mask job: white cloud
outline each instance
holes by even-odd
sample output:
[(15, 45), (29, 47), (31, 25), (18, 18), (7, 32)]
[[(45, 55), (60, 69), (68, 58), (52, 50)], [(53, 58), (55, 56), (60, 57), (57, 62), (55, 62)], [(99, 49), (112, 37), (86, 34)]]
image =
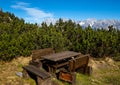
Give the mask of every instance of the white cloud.
[(25, 11), (31, 16), (37, 18), (41, 18), (52, 17), (54, 16), (50, 13), (45, 13), (44, 11), (34, 8), (24, 8)]
[(16, 3), (16, 5), (12, 5), (11, 7), (16, 9), (20, 9), (24, 10), (26, 8), (28, 8), (26, 7), (30, 5), (30, 3), (21, 2), (17, 2), (19, 3)]
[(46, 18), (51, 18), (54, 16), (52, 15), (54, 14), (45, 12), (42, 10), (37, 9), (39, 8), (35, 8), (27, 7), (31, 4), (30, 3), (18, 2), (19, 3), (15, 3), (17, 4), (10, 6), (15, 9), (19, 9), (24, 10), (28, 17), (24, 17), (24, 19), (28, 22), (35, 22), (39, 23), (45, 19)]

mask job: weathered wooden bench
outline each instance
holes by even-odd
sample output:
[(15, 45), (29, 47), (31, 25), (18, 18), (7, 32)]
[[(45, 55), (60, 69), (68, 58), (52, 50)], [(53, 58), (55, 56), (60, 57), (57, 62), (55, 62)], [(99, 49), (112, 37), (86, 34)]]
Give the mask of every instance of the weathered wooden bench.
[[(47, 72), (45, 70), (39, 69), (36, 67), (32, 65), (25, 66), (23, 67), (23, 77), (26, 78), (30, 77), (30, 74), (35, 75), (37, 79), (37, 85), (45, 85), (43, 84), (48, 78), (50, 78), (50, 74)], [(31, 73), (29, 74), (29, 73)]]
[(83, 55), (79, 57), (74, 60), (75, 62), (74, 66), (74, 70), (78, 69), (82, 67), (83, 69), (83, 73), (86, 73), (87, 71), (88, 64), (89, 60), (89, 56), (90, 56), (88, 53), (87, 55)]
[(46, 49), (33, 50), (32, 53), (32, 61), (39, 60), (43, 59), (40, 57), (42, 56), (49, 55), (54, 53), (56, 52), (52, 49), (54, 48), (44, 48)]
[(40, 67), (42, 67), (42, 63), (41, 60), (44, 60), (40, 57), (42, 56), (49, 55), (54, 53), (56, 52), (52, 49), (54, 48), (44, 48), (46, 49), (33, 50), (32, 53), (32, 60), (28, 63), (31, 65), (33, 65), (39, 68)]
[(89, 56), (91, 55), (88, 54), (86, 55), (82, 55), (76, 58), (69, 61), (69, 68), (70, 72), (75, 72), (77, 68), (78, 69), (82, 67), (84, 69), (83, 72), (84, 73), (88, 72), (87, 71), (87, 68), (89, 60)]

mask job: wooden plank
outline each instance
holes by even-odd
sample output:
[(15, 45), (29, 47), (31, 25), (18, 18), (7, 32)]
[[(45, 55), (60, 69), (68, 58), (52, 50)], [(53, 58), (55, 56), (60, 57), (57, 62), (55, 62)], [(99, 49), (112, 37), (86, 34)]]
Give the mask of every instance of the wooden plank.
[(37, 76), (41, 77), (43, 79), (49, 78), (50, 77), (49, 73), (48, 73), (45, 71), (39, 69), (32, 65), (28, 65), (28, 66), (23, 67), (24, 69), (36, 75)]
[(59, 79), (72, 83), (72, 75), (69, 73), (64, 72), (60, 72), (59, 77)]
[(58, 53), (42, 56), (40, 56), (44, 59), (51, 60), (52, 61), (56, 61), (54, 62), (58, 61), (69, 58), (77, 56), (78, 56), (82, 53), (79, 53), (71, 51), (66, 51)]
[(87, 66), (88, 64), (89, 59), (89, 55), (85, 55), (81, 56), (77, 58), (73, 61), (75, 61), (75, 69), (79, 68), (84, 65)]
[(62, 67), (69, 64), (67, 63), (69, 62), (63, 62), (65, 63), (56, 64), (58, 65), (53, 65), (54, 68), (57, 68)]
[(74, 72), (75, 70), (75, 66), (74, 68), (75, 64), (74, 66), (74, 60), (73, 59), (69, 61), (69, 70), (70, 72)]
[(87, 68), (89, 59), (89, 55), (83, 55), (79, 57), (74, 60), (75, 64), (74, 63), (74, 68), (75, 70), (80, 69), (80, 70), (83, 69), (82, 72), (82, 73), (86, 73), (87, 72)]
[(72, 85), (76, 85), (76, 73), (74, 72), (75, 73), (71, 73), (63, 72), (61, 71), (59, 75), (59, 79), (66, 81), (72, 84)]
[(75, 69), (76, 69), (82, 66), (87, 64), (87, 57), (81, 57), (83, 58), (76, 59), (75, 62)]

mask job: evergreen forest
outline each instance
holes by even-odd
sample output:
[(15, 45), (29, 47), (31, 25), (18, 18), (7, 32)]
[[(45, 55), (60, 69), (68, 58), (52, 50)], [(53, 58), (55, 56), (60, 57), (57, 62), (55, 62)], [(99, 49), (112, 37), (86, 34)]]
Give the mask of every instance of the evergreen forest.
[(31, 55), (31, 51), (33, 50), (47, 48), (51, 48), (55, 49), (56, 52), (67, 50), (69, 50), (83, 53), (84, 54), (89, 54), (93, 57), (103, 57), (108, 56), (113, 58), (116, 60), (120, 60), (120, 30), (116, 28), (115, 29), (112, 25), (108, 27), (110, 29), (100, 28), (93, 28), (89, 26), (85, 28), (83, 28), (78, 24), (77, 24), (71, 20), (65, 21), (62, 19), (57, 20), (55, 24), (53, 24), (47, 25), (44, 21), (39, 27), (37, 23), (33, 24), (29, 23), (26, 23), (23, 18), (19, 18), (13, 14), (14, 13), (0, 11), (0, 60), (9, 61), (20, 56), (27, 56)]

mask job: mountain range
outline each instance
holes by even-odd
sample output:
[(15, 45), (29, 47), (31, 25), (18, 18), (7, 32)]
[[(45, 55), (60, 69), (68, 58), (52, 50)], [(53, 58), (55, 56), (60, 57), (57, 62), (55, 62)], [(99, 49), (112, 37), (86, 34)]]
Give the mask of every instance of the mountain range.
[(109, 19), (100, 20), (92, 19), (89, 19), (85, 20), (76, 22), (81, 25), (83, 27), (87, 27), (89, 25), (93, 28), (103, 28), (108, 29), (108, 26), (113, 25), (114, 28), (120, 29), (120, 21), (118, 20), (107, 20)]
[[(92, 28), (101, 28), (108, 29), (108, 25), (109, 26), (113, 25), (114, 28), (119, 29), (120, 29), (120, 20), (110, 19), (112, 20), (108, 19), (103, 19), (99, 20), (95, 19), (88, 19), (84, 20), (77, 20), (79, 21), (73, 20), (76, 24), (79, 24), (84, 28), (90, 25)], [(51, 23), (56, 24), (54, 23), (58, 20), (56, 19), (52, 19), (54, 18), (50, 19), (47, 19), (43, 22), (45, 22), (49, 25)], [(63, 19), (63, 21), (68, 21), (68, 19)]]

